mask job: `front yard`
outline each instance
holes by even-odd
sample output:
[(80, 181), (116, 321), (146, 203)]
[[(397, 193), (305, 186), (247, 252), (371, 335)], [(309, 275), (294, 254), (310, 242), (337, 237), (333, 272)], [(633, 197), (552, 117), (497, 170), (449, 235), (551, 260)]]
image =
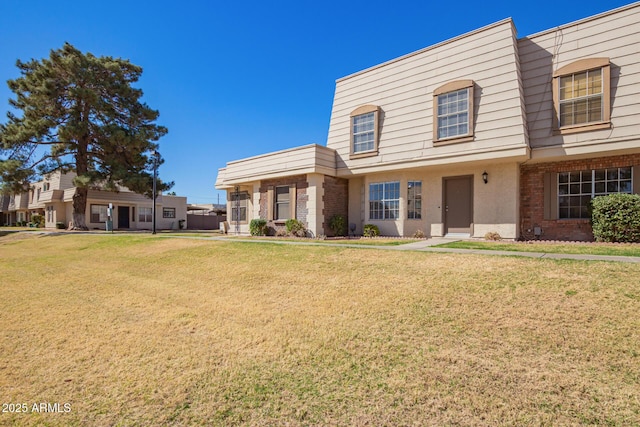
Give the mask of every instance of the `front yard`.
[[(177, 239), (139, 235), (0, 236), (0, 355), (0, 394), (5, 404), (27, 404), (29, 412), (0, 412), (1, 425), (461, 425), (640, 425), (640, 265), (345, 248)], [(63, 410), (53, 413), (33, 412), (33, 403), (44, 403)]]

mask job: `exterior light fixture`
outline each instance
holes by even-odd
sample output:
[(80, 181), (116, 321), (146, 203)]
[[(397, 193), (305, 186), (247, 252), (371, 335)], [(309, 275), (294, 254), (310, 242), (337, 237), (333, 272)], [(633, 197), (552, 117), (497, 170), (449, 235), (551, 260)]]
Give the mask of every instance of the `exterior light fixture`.
[(482, 174), (482, 178), (484, 183), (487, 184), (488, 182), (488, 174), (485, 170)]

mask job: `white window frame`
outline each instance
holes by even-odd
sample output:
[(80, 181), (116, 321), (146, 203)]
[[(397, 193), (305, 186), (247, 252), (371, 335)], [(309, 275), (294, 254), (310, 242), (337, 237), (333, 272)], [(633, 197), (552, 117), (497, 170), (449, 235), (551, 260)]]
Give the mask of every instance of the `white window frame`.
[(375, 156), (378, 152), (379, 131), (380, 107), (373, 105), (363, 105), (352, 111), (350, 115), (350, 159), (354, 159), (362, 157)]
[[(557, 188), (558, 206), (557, 219), (589, 219), (588, 208), (590, 201), (595, 197), (609, 194), (622, 193), (633, 193), (633, 167), (608, 168), (567, 172), (561, 172), (557, 174)], [(622, 170), (627, 174), (625, 178), (621, 178)]]
[[(274, 220), (286, 220), (291, 219), (291, 205), (290, 186), (276, 186), (274, 190)], [(279, 216), (279, 214), (281, 207), (284, 209), (284, 216)], [(286, 195), (286, 200), (282, 199), (279, 199), (279, 196), (283, 196)], [(283, 207), (286, 206), (286, 209)]]
[[(90, 204), (90, 223), (99, 223), (106, 222), (108, 218), (108, 205), (96, 204)], [(97, 216), (98, 221), (94, 220), (94, 215), (98, 215)], [(94, 212), (94, 208), (98, 208), (95, 210)]]
[(146, 223), (150, 223), (154, 221), (152, 219), (153, 213), (153, 208), (151, 207), (139, 207), (138, 210), (138, 222)]
[(353, 150), (354, 154), (373, 151), (375, 148), (375, 113), (372, 112), (367, 113), (352, 117)]
[(171, 219), (175, 219), (176, 217), (176, 208), (167, 207), (163, 207), (163, 218)]
[[(450, 82), (439, 87), (433, 92), (434, 97), (433, 106), (433, 140), (437, 143), (452, 143), (472, 141), (474, 136), (474, 88), (475, 84), (473, 80), (458, 80)], [(443, 132), (445, 129), (455, 129), (455, 132)], [(458, 98), (464, 93), (464, 99)]]
[(400, 181), (388, 181), (390, 182), (369, 183), (369, 220), (396, 220), (400, 219)]

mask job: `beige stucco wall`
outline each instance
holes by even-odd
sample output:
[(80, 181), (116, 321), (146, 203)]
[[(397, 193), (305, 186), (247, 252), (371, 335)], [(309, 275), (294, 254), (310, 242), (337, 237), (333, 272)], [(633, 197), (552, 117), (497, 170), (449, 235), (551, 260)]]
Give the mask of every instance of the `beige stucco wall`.
[(324, 180), (324, 175), (320, 174), (307, 174), (307, 180), (308, 184), (307, 193), (308, 198), (307, 205), (307, 216), (308, 228), (313, 236), (318, 236), (326, 233), (322, 226), (325, 219), (323, 213), (322, 201), (324, 196), (324, 190), (323, 186)]
[[(518, 237), (519, 166), (514, 162), (492, 163), (469, 165), (458, 165), (454, 168), (420, 169), (398, 172), (373, 174), (350, 180), (349, 222), (377, 225), (383, 235), (411, 236), (419, 230), (432, 237), (444, 235), (443, 198), (443, 179), (447, 177), (473, 175), (473, 237), (482, 238), (488, 232), (498, 232), (503, 238), (514, 239)], [(400, 181), (400, 220), (369, 220), (369, 183)], [(407, 181), (422, 181), (422, 219), (407, 219)], [(484, 184), (481, 176), (485, 170), (488, 174), (488, 183)], [(364, 207), (364, 221), (358, 221), (362, 204)], [(361, 195), (364, 189), (364, 202)], [(358, 233), (362, 230), (359, 226)]]

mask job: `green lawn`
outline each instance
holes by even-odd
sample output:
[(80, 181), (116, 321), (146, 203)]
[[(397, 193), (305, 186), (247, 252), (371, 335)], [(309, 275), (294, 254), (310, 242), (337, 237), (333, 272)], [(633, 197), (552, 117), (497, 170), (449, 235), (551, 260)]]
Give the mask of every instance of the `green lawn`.
[(491, 250), (529, 252), (554, 253), (581, 254), (604, 255), (619, 256), (640, 256), (640, 244), (615, 244), (593, 243), (546, 243), (524, 242), (501, 242), (469, 241), (458, 241), (439, 245), (435, 247), (466, 249)]
[[(0, 425), (52, 426), (175, 425), (291, 425), (374, 426), (383, 425), (608, 425), (627, 426), (640, 425), (640, 265), (633, 264), (378, 250), (343, 247), (286, 245), (164, 238), (147, 234), (37, 235), (29, 232), (0, 237), (0, 355), (0, 394), (4, 403), (27, 404), (28, 413), (0, 412)], [(31, 411), (33, 403), (69, 404), (67, 413), (39, 413)]]

